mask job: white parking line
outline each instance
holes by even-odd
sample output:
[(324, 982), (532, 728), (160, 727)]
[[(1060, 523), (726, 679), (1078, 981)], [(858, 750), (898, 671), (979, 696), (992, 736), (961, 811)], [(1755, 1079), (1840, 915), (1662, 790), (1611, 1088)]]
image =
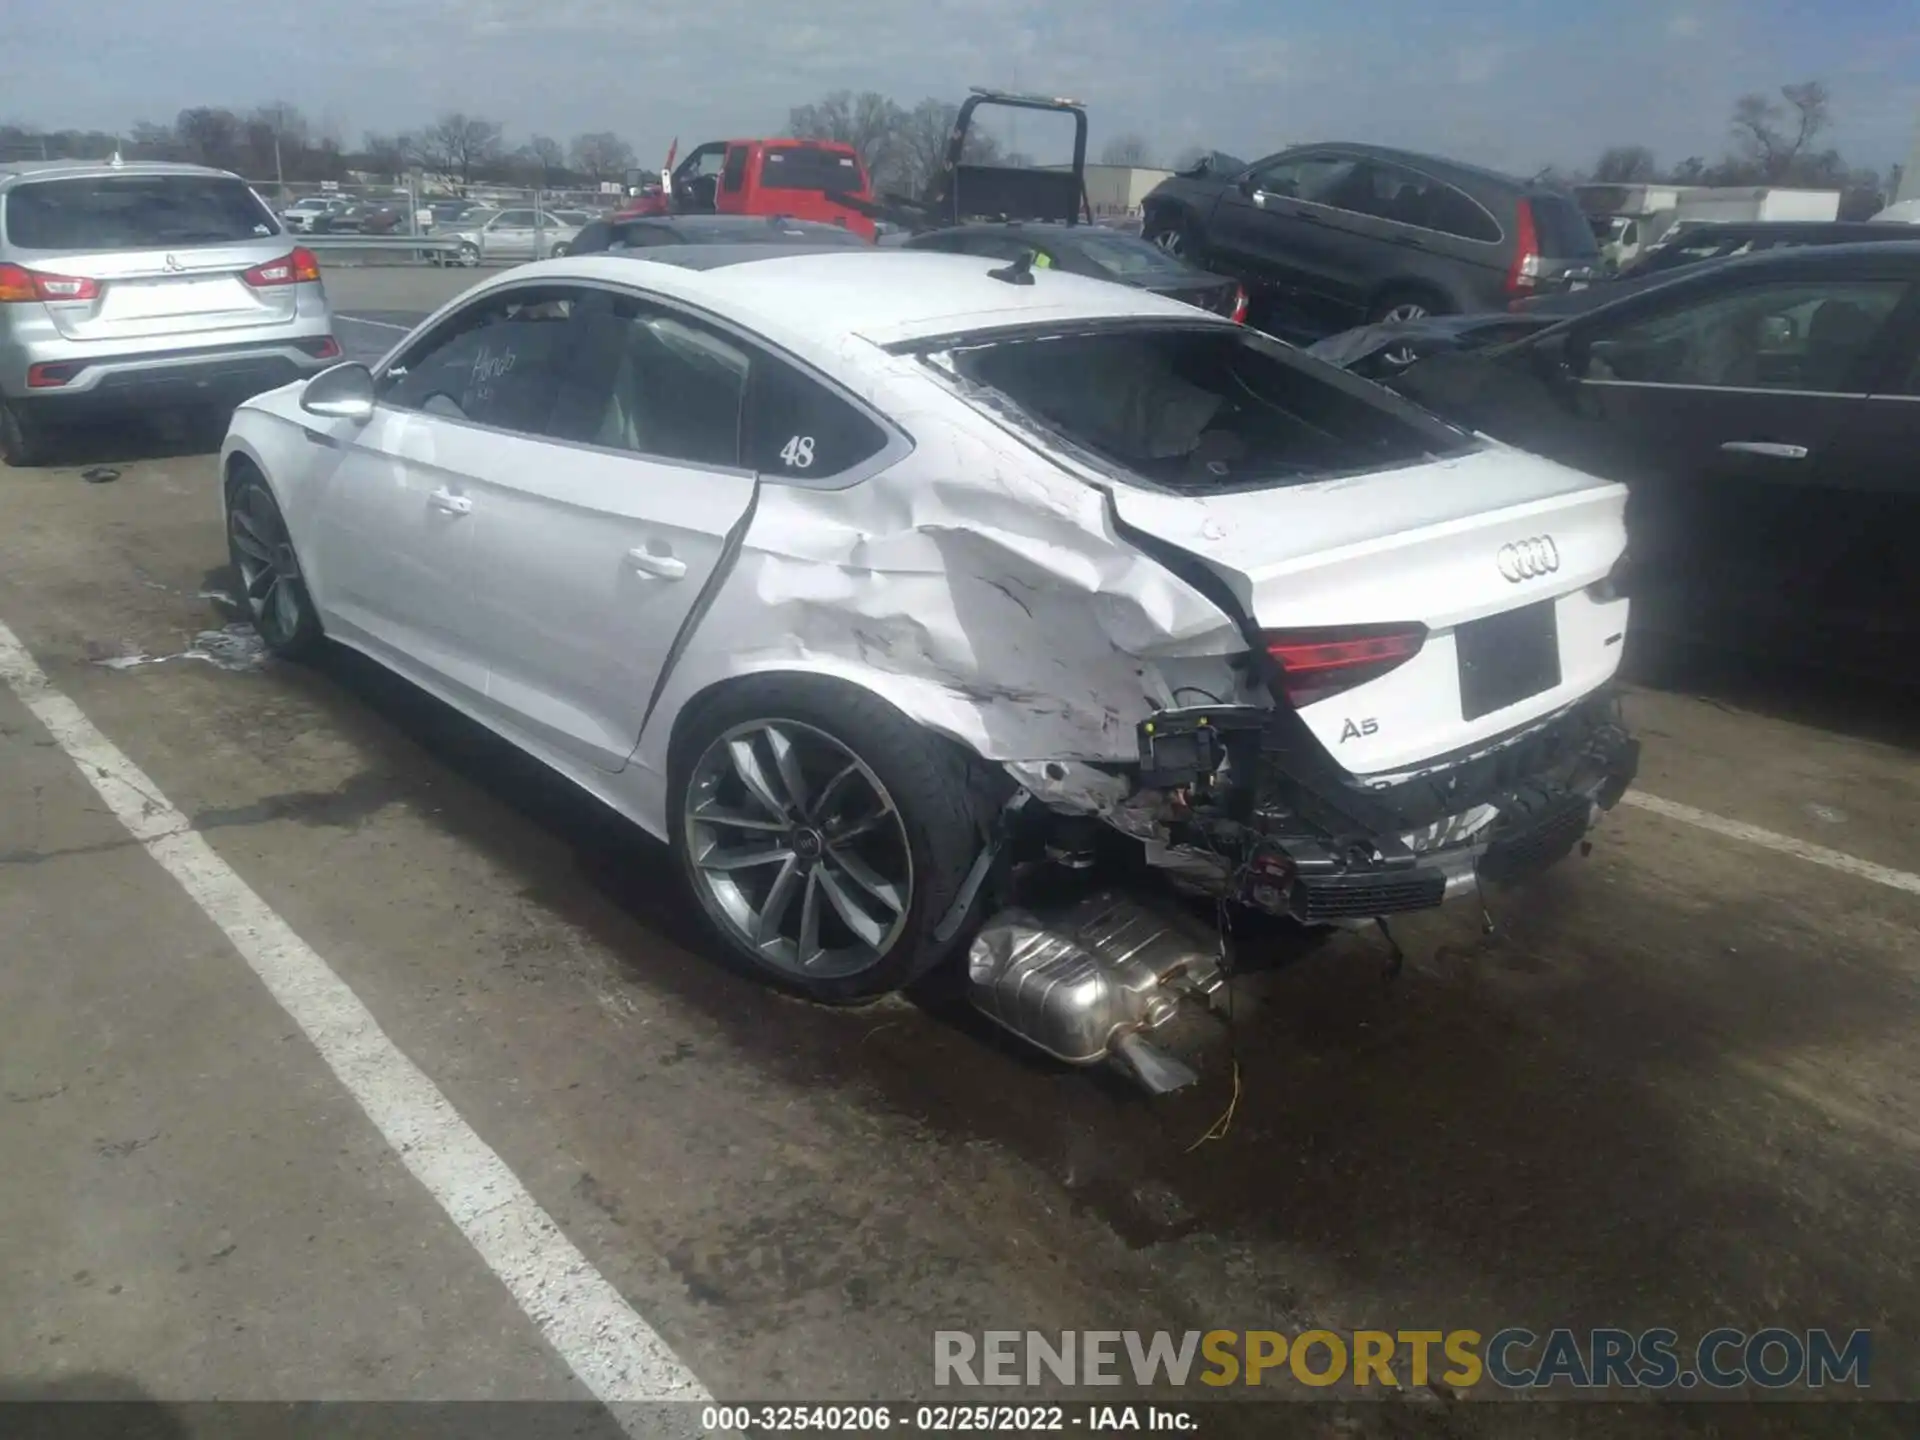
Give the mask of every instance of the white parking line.
[(352, 323), (405, 332), (414, 327), (336, 312), (334, 319), (347, 321)]
[(55, 688), (11, 630), (0, 622), (0, 675), (80, 770), (114, 815), (222, 931), (399, 1155), (581, 1382), (638, 1436), (663, 1434), (661, 1415), (619, 1411), (620, 1402), (711, 1399), (697, 1377), (567, 1238), (496, 1153), (469, 1127), (430, 1078), (402, 1053), (347, 984), (225, 863), (139, 768), (100, 733), (74, 702)]
[(1690, 825), (1913, 894), (1920, 894), (1920, 875), (1894, 869), (1841, 852), (1631, 789), (1623, 798), (1623, 803)]

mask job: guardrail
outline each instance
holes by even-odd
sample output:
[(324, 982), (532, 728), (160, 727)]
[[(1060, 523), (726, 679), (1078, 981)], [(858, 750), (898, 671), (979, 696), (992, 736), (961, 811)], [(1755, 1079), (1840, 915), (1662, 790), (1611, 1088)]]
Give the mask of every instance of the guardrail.
[(387, 260), (391, 263), (438, 263), (457, 252), (462, 242), (455, 237), (430, 235), (329, 233), (305, 234), (289, 232), (300, 244), (325, 258), (365, 257), (369, 261)]

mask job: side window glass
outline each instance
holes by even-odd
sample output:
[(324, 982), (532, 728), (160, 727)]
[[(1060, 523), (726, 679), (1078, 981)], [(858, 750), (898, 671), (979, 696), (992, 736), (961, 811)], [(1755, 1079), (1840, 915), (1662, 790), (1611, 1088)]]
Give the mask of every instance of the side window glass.
[(744, 186), (749, 153), (747, 147), (741, 146), (730, 149), (727, 154), (722, 174), (722, 189), (730, 194), (740, 191)]
[(1846, 390), (1905, 294), (1902, 281), (1805, 281), (1745, 288), (1621, 324), (1592, 337), (1574, 366), (1588, 380), (1725, 387), (1833, 392)]
[(572, 243), (572, 251), (576, 254), (598, 253), (614, 249), (613, 228), (609, 222), (603, 219), (594, 219), (583, 226)]
[(391, 406), (526, 434), (542, 434), (555, 395), (558, 358), (566, 353), (575, 304), (574, 292), (547, 288), (491, 296), (457, 315), (386, 371), (381, 380), (381, 402)]
[(1294, 157), (1266, 164), (1255, 171), (1254, 180), (1257, 189), (1269, 194), (1321, 204), (1337, 204), (1334, 198), (1353, 177), (1360, 163), (1352, 158), (1330, 155)]
[(888, 433), (854, 407), (783, 361), (764, 356), (757, 364), (749, 407), (745, 464), (762, 474), (800, 479), (832, 477), (866, 461), (886, 448)]
[(587, 301), (571, 344), (548, 432), (555, 438), (627, 451), (664, 460), (732, 468), (740, 465), (741, 419), (749, 367), (748, 352), (703, 326), (628, 296), (596, 296)]
[(493, 222), (493, 228), (509, 229), (514, 228), (533, 228), (533, 212), (526, 210), (510, 210), (501, 213)]

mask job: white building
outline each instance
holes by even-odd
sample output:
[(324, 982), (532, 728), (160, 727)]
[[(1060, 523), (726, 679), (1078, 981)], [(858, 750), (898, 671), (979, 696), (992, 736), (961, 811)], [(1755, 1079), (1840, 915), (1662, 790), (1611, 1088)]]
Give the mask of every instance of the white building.
[[(1170, 177), (1173, 172), (1162, 168), (1098, 164), (1090, 164), (1085, 167), (1085, 181), (1088, 203), (1096, 219), (1137, 217), (1146, 196), (1162, 181)], [(1071, 170), (1070, 163), (1037, 167), (1052, 170)]]

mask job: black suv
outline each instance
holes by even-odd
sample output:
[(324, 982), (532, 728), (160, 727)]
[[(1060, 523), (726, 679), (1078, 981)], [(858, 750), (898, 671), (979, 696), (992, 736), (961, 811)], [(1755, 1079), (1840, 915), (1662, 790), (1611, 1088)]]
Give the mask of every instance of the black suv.
[(1245, 167), (1218, 155), (1161, 183), (1145, 200), (1143, 234), (1164, 248), (1216, 272), (1234, 275), (1302, 312), (1301, 318), (1335, 325), (1504, 308), (1516, 298), (1585, 284), (1593, 275), (1599, 256), (1591, 227), (1572, 198), (1556, 190), (1457, 162), (1371, 146), (1320, 143), (1291, 149)]

